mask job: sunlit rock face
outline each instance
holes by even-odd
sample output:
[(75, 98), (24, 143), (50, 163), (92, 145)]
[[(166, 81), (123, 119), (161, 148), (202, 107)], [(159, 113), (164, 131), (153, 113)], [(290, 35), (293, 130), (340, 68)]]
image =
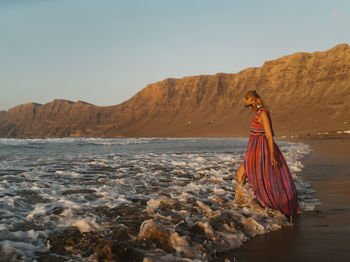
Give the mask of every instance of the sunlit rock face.
[(248, 126), (252, 116), (243, 106), (242, 98), (248, 90), (257, 90), (270, 108), (276, 135), (315, 134), (330, 131), (350, 131), (350, 47), (346, 44), (340, 44), (327, 51), (308, 53), (296, 53), (274, 60), (265, 62), (261, 67), (245, 69), (235, 74), (220, 73), (213, 75), (190, 76), (179, 79), (168, 79), (150, 84), (128, 100), (118, 105), (103, 107), (97, 106), (80, 101), (74, 102), (63, 100), (56, 100), (43, 105), (32, 103), (20, 105), (0, 114), (0, 137), (24, 137), (28, 138), (39, 137), (184, 137), (188, 136), (207, 137), (229, 137), (246, 135)]

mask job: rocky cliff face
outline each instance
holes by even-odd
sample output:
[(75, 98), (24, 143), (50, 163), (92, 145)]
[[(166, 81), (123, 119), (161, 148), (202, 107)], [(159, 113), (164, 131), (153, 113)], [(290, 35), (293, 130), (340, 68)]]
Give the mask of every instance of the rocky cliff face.
[(30, 103), (18, 106), (0, 114), (0, 137), (164, 137), (179, 137), (190, 136), (209, 137), (213, 136), (222, 137), (247, 136), (252, 115), (243, 106), (242, 98), (248, 90), (257, 90), (271, 110), (274, 128), (277, 136), (285, 135), (315, 133), (333, 130), (350, 130), (350, 47), (346, 44), (340, 44), (327, 51), (310, 53), (297, 53), (266, 62), (262, 67), (246, 69), (236, 74), (219, 73), (215, 75), (204, 75), (174, 79), (166, 79), (160, 82), (150, 84), (130, 99), (116, 106), (100, 107), (79, 101), (55, 100), (44, 105)]

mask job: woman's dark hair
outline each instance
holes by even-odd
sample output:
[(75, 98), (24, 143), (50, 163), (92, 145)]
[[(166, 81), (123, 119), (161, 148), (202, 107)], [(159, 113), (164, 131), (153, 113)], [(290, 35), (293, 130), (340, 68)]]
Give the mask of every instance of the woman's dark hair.
[(259, 95), (255, 90), (250, 90), (252, 91), (248, 91), (245, 95), (244, 98), (246, 99), (253, 98), (257, 103), (257, 104), (262, 106), (262, 108), (269, 111), (269, 107), (264, 103), (262, 99)]

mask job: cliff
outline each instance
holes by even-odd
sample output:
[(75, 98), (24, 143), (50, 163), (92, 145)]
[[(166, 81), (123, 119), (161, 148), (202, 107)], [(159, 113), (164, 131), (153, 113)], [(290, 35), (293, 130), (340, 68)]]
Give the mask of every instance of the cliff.
[(252, 115), (243, 105), (242, 97), (249, 90), (257, 90), (271, 110), (274, 129), (277, 136), (286, 135), (314, 133), (336, 130), (350, 130), (350, 47), (346, 44), (340, 44), (327, 51), (310, 53), (296, 53), (266, 62), (260, 68), (248, 68), (235, 74), (219, 73), (215, 75), (205, 75), (186, 77), (179, 79), (170, 78), (147, 86), (128, 100), (116, 106), (100, 107), (80, 101), (74, 102), (63, 100), (55, 100), (44, 105), (32, 103), (17, 106), (5, 112), (0, 111), (0, 137), (162, 137), (224, 137), (247, 136)]

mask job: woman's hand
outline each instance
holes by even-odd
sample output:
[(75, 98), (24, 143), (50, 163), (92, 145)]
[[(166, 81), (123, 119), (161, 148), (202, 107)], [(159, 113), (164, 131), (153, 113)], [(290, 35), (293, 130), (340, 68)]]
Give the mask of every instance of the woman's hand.
[(271, 157), (271, 163), (272, 167), (278, 167), (278, 162), (273, 154)]

